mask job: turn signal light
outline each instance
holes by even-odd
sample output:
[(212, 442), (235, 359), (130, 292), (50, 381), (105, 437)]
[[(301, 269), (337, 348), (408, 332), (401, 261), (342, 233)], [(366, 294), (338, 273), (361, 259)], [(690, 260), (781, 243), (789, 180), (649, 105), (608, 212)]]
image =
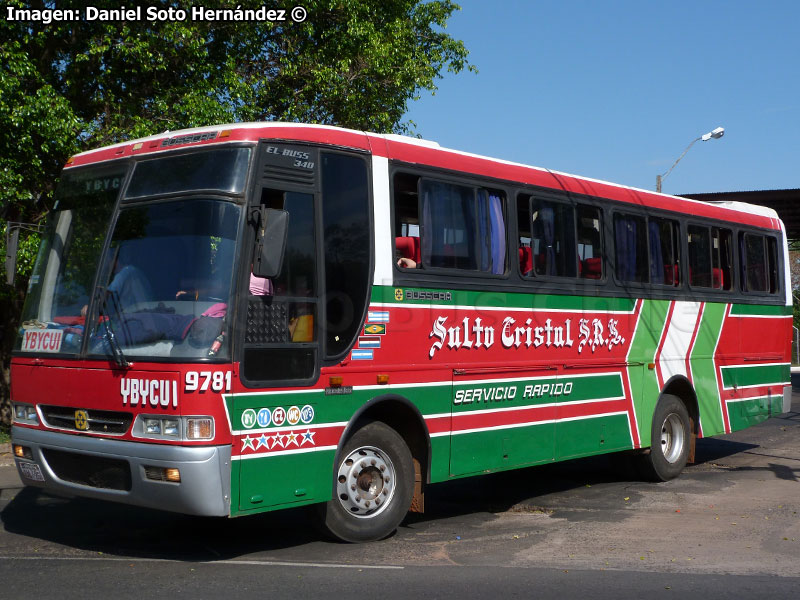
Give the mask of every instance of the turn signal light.
[(187, 418), (186, 437), (190, 440), (201, 440), (212, 439), (214, 436), (213, 419), (206, 417), (202, 418)]
[(33, 458), (30, 448), (20, 445), (14, 443), (13, 448), (14, 455), (19, 458), (22, 458), (32, 460)]
[(150, 466), (145, 466), (144, 469), (145, 475), (149, 480), (157, 481), (179, 483), (181, 480), (179, 468), (169, 468)]

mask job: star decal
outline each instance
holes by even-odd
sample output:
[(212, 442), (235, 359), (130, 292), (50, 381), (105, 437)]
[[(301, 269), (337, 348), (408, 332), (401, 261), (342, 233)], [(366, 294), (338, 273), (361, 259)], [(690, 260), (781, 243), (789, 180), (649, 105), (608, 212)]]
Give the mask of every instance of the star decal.
[(271, 440), (272, 438), (272, 443), (271, 447), (273, 450), (276, 446), (285, 447), (284, 438), (285, 436), (281, 434), (277, 433), (275, 435), (270, 438)]
[(312, 445), (316, 445), (315, 444), (313, 437), (316, 433), (317, 432), (311, 432), (310, 429), (300, 435), (302, 435), (301, 445), (305, 444), (307, 442)]
[(250, 450), (255, 450), (254, 445), (253, 445), (255, 440), (256, 439), (252, 438), (248, 435), (246, 437), (241, 439), (242, 443), (242, 452), (247, 448), (252, 449)]
[(262, 433), (260, 437), (258, 437), (256, 441), (257, 441), (256, 450), (262, 447), (269, 449), (269, 441), (265, 434)]
[(297, 440), (298, 436), (298, 434), (297, 434), (292, 431), (290, 433), (286, 435), (286, 438), (285, 447), (287, 447), (291, 444), (294, 444), (295, 446), (299, 446), (299, 444)]

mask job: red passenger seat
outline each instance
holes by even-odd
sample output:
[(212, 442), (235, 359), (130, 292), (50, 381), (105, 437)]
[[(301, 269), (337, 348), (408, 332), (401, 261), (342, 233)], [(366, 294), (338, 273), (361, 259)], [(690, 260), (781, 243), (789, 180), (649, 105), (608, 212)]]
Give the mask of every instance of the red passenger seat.
[(580, 262), (580, 274), (582, 278), (598, 279), (602, 279), (602, 260), (599, 256), (595, 258), (588, 258)]
[(519, 256), (519, 260), (520, 270), (522, 274), (528, 274), (532, 270), (533, 266), (533, 262), (532, 251), (531, 247), (527, 246), (521, 246), (518, 251)]
[(667, 264), (669, 265), (664, 265), (664, 271), (665, 275), (664, 282), (667, 285), (679, 286), (679, 278), (678, 265), (671, 265)]
[(724, 276), (722, 268), (712, 268), (712, 287), (716, 289), (724, 289)]
[(401, 257), (411, 259), (418, 263), (420, 262), (420, 243), (418, 237), (404, 236), (406, 237), (396, 237), (395, 244), (396, 242), (396, 247)]

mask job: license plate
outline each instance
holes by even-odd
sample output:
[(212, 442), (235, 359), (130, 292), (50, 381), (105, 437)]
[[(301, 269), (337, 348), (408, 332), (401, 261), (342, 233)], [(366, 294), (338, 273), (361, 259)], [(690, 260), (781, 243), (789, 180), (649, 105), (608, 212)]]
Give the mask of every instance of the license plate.
[(19, 468), (23, 476), (31, 480), (36, 481), (44, 482), (45, 480), (39, 465), (34, 463), (21, 462), (17, 464), (19, 464)]

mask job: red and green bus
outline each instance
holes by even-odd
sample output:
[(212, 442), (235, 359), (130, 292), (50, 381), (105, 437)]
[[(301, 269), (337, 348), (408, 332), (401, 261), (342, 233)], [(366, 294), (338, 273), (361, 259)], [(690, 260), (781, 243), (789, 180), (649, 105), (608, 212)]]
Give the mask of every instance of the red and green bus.
[(695, 439), (737, 431), (789, 409), (791, 302), (785, 229), (772, 209), (736, 203), (703, 203), (450, 150), (428, 141), (314, 125), (268, 123), (231, 125), (173, 132), (82, 153), (70, 159), (61, 177), (30, 284), (12, 363), (13, 446), (23, 483), (48, 490), (197, 515), (236, 516), (314, 504), (331, 534), (347, 542), (379, 539), (393, 532), (409, 510), (422, 511), (426, 486), (445, 480), (611, 452), (629, 451), (653, 480), (673, 479), (693, 456)]

